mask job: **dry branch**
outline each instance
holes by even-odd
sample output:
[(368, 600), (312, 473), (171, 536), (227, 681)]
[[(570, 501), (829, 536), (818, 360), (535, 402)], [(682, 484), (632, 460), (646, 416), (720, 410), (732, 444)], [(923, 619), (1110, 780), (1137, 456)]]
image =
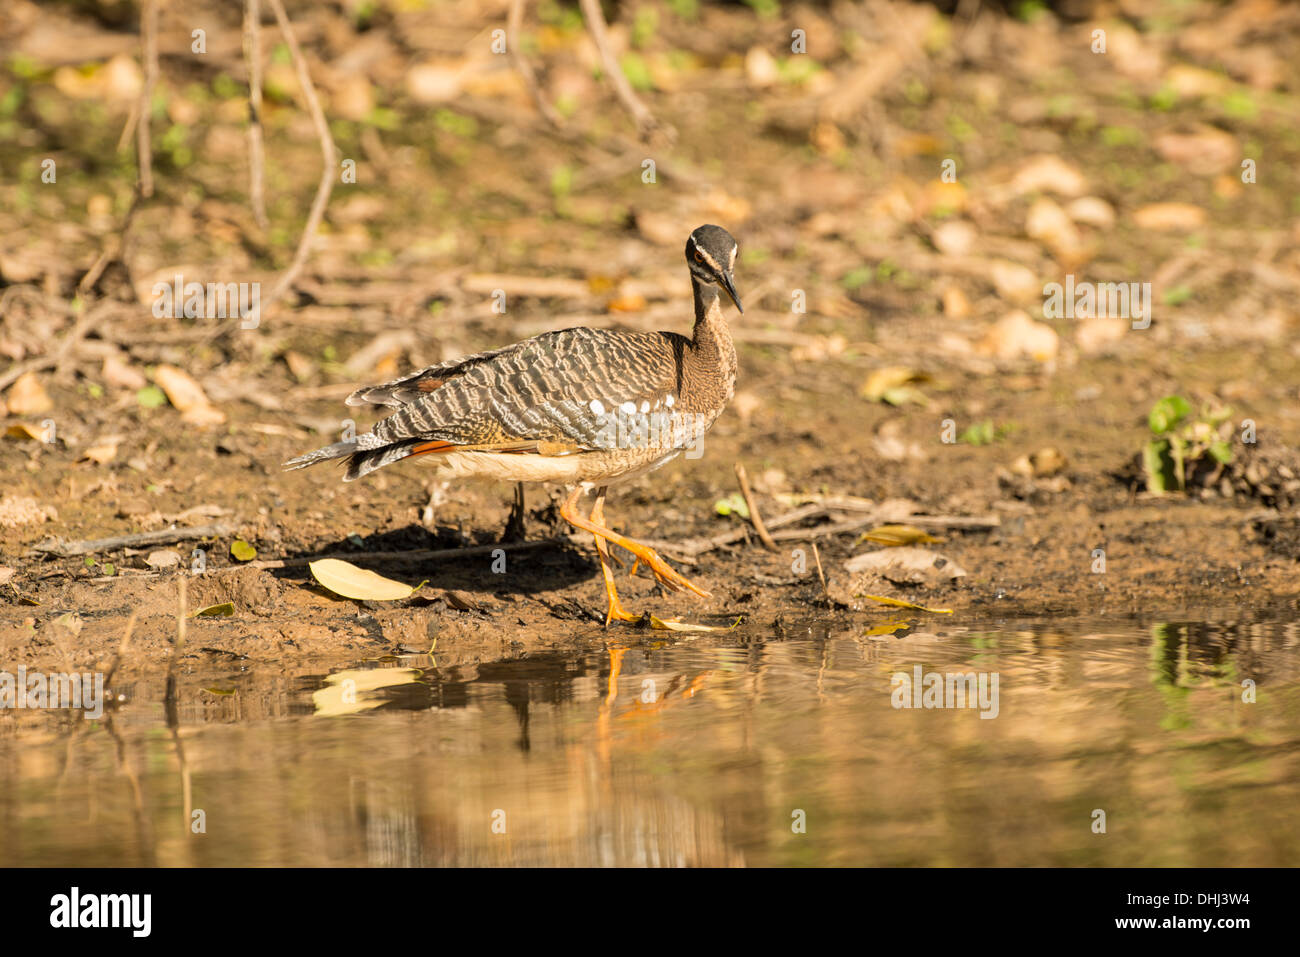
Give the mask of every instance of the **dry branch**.
[(311, 245), (324, 214), (332, 189), (336, 172), (336, 149), (305, 60), (281, 0), (268, 0), (290, 53), (300, 86), (320, 142), (323, 158), (323, 168), (320, 182), (300, 240), (290, 265), (274, 284), (262, 308), (268, 307), (278, 301), (292, 285), (305, 264)]
[(159, 5), (157, 0), (143, 0), (141, 8), (141, 29), (143, 45), (144, 79), (140, 95), (139, 115), (136, 128), (137, 140), (137, 155), (139, 171), (139, 194), (144, 197), (151, 197), (154, 191), (151, 146), (151, 125), (152, 99), (159, 71), (157, 32)]
[(250, 188), (250, 202), (255, 220), (260, 228), (267, 229), (269, 224), (266, 213), (264, 190), (264, 147), (262, 123), (261, 50), (260, 39), (260, 0), (246, 0), (244, 27), (244, 39), (245, 55), (249, 77), (249, 127), (248, 132)]
[(608, 39), (607, 27), (600, 5), (600, 0), (580, 0), (580, 7), (592, 38), (598, 50), (605, 73), (609, 76), (618, 98), (633, 119), (642, 140), (648, 140), (653, 132), (660, 128), (670, 140), (675, 138), (675, 132), (668, 125), (661, 125), (637, 97), (614, 55)]
[(532, 65), (524, 55), (520, 46), (519, 35), (523, 17), (524, 0), (510, 0), (507, 21), (507, 46), (514, 65), (539, 112), (549, 124), (558, 129), (564, 126), (562, 118), (545, 98), (537, 81)]
[(67, 557), (113, 551), (124, 548), (195, 540), (233, 533), (237, 527), (231, 523), (217, 523), (203, 526), (172, 528), (100, 539), (61, 543), (48, 541), (36, 544), (31, 549), (32, 553)]

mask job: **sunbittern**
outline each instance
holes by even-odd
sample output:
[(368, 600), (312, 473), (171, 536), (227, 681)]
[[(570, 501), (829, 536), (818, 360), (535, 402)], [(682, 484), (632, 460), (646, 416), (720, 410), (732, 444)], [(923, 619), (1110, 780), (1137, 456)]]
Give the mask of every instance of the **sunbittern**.
[[(571, 488), (560, 515), (573, 526), (594, 534), (609, 603), (606, 621), (639, 619), (622, 608), (614, 582), (609, 542), (630, 551), (665, 587), (709, 595), (669, 566), (656, 551), (605, 526), (603, 511), (607, 488), (655, 470), (699, 441), (733, 396), (738, 361), (721, 305), (719, 289), (743, 312), (732, 278), (738, 246), (726, 229), (705, 224), (692, 232), (684, 248), (694, 293), (695, 320), (692, 337), (665, 331), (648, 333), (577, 328), (549, 332), (509, 346), (432, 366), (400, 379), (354, 392), (346, 401), (351, 406), (374, 404), (397, 409), (367, 432), (289, 460), (284, 468), (297, 469), (330, 459), (347, 458), (346, 482), (396, 461), (419, 455), (435, 455), (443, 477), (558, 483)], [(580, 497), (595, 488), (594, 507), (585, 517), (576, 511)]]

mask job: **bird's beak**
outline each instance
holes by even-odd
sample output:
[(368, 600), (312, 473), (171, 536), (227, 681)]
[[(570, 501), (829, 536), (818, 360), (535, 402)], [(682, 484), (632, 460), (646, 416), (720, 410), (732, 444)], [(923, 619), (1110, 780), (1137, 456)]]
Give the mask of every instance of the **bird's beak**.
[(744, 310), (735, 287), (732, 275), (728, 272), (723, 274), (721, 285), (724, 290), (735, 305), (742, 315)]

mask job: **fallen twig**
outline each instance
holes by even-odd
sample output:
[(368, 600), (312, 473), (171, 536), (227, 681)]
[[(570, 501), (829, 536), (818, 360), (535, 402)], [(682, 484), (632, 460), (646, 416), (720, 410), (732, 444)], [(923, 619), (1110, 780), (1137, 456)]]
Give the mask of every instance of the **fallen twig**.
[(219, 573), (244, 568), (273, 569), (304, 566), (316, 561), (326, 559), (339, 559), (351, 562), (360, 559), (390, 561), (435, 561), (444, 559), (461, 558), (492, 553), (496, 550), (515, 551), (530, 549), (567, 542), (567, 539), (546, 539), (537, 541), (486, 545), (447, 549), (332, 553), (275, 560), (254, 561), (214, 570)]
[(232, 523), (217, 523), (209, 525), (165, 529), (100, 539), (61, 543), (55, 542), (42, 542), (33, 546), (30, 552), (61, 557), (70, 557), (117, 550), (122, 548), (146, 545), (165, 544), (220, 536), (234, 532), (238, 526)]
[(761, 541), (769, 551), (776, 551), (776, 545), (764, 524), (750, 488), (746, 471), (742, 463), (736, 462), (734, 468), (744, 500), (749, 512), (750, 519)]

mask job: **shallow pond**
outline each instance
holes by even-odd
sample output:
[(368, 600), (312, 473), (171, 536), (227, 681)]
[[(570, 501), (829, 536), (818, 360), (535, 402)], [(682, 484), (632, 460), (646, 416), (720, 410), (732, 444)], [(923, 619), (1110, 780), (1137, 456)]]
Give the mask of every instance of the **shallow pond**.
[(1300, 855), (1300, 626), (1287, 621), (993, 621), (976, 625), (928, 615), (871, 631), (818, 621), (772, 633), (656, 637), (628, 631), (582, 655), (547, 655), (447, 671), (428, 656), (402, 657), (268, 679), (257, 662), (235, 662), (184, 675), (169, 706), (155, 684), (122, 685), (127, 701), (107, 718), (11, 727), (0, 736), (0, 865), (85, 865), (1292, 865)]

